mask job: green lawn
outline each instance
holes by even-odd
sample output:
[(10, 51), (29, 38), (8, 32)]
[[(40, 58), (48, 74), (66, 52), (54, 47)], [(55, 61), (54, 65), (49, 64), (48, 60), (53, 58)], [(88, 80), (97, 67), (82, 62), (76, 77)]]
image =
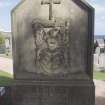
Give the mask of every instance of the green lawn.
[(10, 74), (3, 71), (0, 71), (0, 86), (7, 86), (12, 84), (13, 80), (13, 76)]
[(94, 72), (94, 79), (101, 80), (105, 80), (105, 72)]

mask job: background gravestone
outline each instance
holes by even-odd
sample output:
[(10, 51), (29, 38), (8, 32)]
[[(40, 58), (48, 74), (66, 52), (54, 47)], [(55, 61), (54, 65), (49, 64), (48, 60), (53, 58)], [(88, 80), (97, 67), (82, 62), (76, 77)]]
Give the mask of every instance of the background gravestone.
[(94, 100), (95, 96), (94, 92), (93, 73), (93, 36), (94, 30), (93, 32), (94, 20), (94, 9), (84, 1), (80, 0), (23, 0), (20, 4), (15, 7), (12, 12), (12, 23), (13, 43), (13, 47), (14, 69), (14, 75), (15, 83), (13, 87), (13, 95), (14, 105), (42, 105), (70, 105), (68, 104), (75, 105), (94, 105)]

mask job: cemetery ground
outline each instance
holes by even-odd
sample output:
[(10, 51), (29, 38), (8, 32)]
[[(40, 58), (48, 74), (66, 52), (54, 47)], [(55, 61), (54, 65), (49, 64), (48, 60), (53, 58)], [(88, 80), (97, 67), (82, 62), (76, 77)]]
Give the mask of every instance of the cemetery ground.
[(6, 86), (11, 84), (13, 80), (13, 76), (9, 73), (5, 72), (2, 70), (0, 70), (0, 86)]
[(3, 71), (8, 73), (13, 74), (13, 63), (12, 59), (7, 58), (3, 57), (0, 57), (0, 70), (4, 70)]
[(13, 72), (12, 59), (7, 58), (3, 57), (0, 57), (0, 85), (3, 86), (8, 85), (12, 82), (13, 78), (12, 80), (13, 75), (12, 77)]
[(105, 72), (94, 72), (94, 79), (99, 80), (105, 80)]
[(0, 53), (0, 57), (8, 58), (12, 59), (12, 53), (10, 51), (9, 53), (1, 54)]

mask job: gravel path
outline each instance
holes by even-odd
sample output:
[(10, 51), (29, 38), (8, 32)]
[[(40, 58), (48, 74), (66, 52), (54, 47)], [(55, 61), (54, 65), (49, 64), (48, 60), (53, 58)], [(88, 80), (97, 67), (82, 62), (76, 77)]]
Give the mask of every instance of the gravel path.
[(95, 80), (94, 80), (96, 88), (96, 105), (105, 105), (105, 81)]
[(0, 57), (0, 70), (2, 70), (9, 73), (13, 74), (13, 63), (12, 59), (4, 58), (5, 57)]

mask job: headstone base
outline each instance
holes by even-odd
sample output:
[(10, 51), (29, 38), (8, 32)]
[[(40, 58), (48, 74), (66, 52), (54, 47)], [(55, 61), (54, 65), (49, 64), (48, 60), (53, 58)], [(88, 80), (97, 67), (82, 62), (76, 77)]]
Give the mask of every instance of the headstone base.
[(13, 105), (95, 105), (95, 87), (93, 82), (91, 81), (65, 81), (61, 82), (56, 81), (55, 83), (54, 81), (48, 82), (49, 81), (40, 82), (42, 81), (38, 82), (32, 81), (28, 82), (22, 81), (16, 81), (15, 85), (12, 88)]

